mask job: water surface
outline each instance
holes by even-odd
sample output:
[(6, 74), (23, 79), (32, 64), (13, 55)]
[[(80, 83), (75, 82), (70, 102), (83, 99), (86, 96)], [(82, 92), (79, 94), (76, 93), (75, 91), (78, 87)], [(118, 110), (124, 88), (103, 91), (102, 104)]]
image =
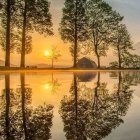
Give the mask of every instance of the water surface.
[(0, 140), (46, 140), (50, 139), (55, 140), (140, 140), (140, 72), (110, 72), (78, 73), (58, 73), (53, 73), (5, 73), (0, 74)]

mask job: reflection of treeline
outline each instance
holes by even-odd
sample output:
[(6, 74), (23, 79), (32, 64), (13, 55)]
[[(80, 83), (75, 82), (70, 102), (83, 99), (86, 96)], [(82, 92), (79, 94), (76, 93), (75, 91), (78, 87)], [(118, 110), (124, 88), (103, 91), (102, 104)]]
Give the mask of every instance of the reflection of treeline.
[[(123, 17), (111, 7), (108, 3), (103, 0), (65, 0), (62, 17), (59, 29), (60, 34), (63, 41), (67, 41), (71, 43), (70, 51), (72, 55), (73, 59), (73, 67), (77, 67), (77, 62), (81, 54), (82, 55), (86, 55), (91, 52), (96, 56), (98, 64), (98, 68), (102, 67), (101, 66), (101, 57), (107, 56), (107, 52), (111, 46), (112, 47), (119, 61), (112, 62), (110, 63), (111, 67), (120, 68), (140, 68), (140, 56), (134, 55), (130, 53), (133, 49), (131, 38), (126, 26), (122, 23)], [(45, 36), (49, 35), (53, 35), (52, 22), (52, 17), (50, 11), (50, 2), (47, 0), (0, 0), (0, 44), (2, 48), (5, 52), (5, 66), (10, 68), (10, 54), (16, 50), (21, 56), (20, 61), (20, 67), (25, 67), (25, 56), (32, 51), (32, 38), (33, 32), (35, 32)], [(57, 55), (49, 57), (53, 60), (57, 59)]]
[(107, 87), (107, 83), (105, 83), (101, 82), (100, 77), (101, 77), (100, 73), (98, 73), (97, 84), (96, 82), (96, 87), (91, 90), (88, 91), (90, 91), (92, 96), (82, 96), (87, 89), (85, 85), (85, 90), (80, 90), (81, 85), (78, 81), (76, 76), (74, 74), (74, 77), (69, 96), (68, 95), (63, 98), (61, 102), (60, 112), (64, 125), (64, 129), (65, 135), (68, 140), (72, 139), (79, 140), (91, 139), (100, 140), (110, 134), (112, 130), (119, 126), (123, 121), (122, 117), (125, 116), (130, 105), (132, 97), (133, 90), (130, 89), (131, 84), (125, 79), (129, 77), (127, 77), (121, 73), (118, 74), (118, 82), (114, 87), (113, 91), (109, 91)]
[[(136, 86), (136, 85), (140, 84), (140, 75), (138, 71), (130, 72), (132, 71), (126, 71), (128, 72), (124, 71), (126, 72), (121, 72), (121, 76), (126, 78), (122, 78), (123, 82), (126, 82), (127, 84)], [(115, 78), (119, 77), (119, 74), (115, 72), (111, 72), (110, 75), (110, 77)]]
[(14, 139), (21, 139), (30, 140), (39, 139), (46, 140), (51, 138), (51, 132), (53, 113), (53, 107), (54, 106), (45, 104), (34, 108), (34, 107), (31, 106), (31, 101), (32, 89), (26, 86), (25, 81), (25, 76), (21, 74), (21, 87), (16, 89), (15, 90), (10, 88), (10, 76), (6, 74), (5, 79), (5, 90), (4, 90), (0, 100), (1, 100), (0, 109), (0, 139), (5, 139), (9, 140)]

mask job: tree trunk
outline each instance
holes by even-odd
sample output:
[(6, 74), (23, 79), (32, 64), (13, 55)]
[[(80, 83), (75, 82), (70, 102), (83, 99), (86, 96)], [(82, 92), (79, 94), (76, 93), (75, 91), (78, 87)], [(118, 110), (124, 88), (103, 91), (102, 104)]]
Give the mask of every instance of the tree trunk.
[(10, 139), (10, 119), (9, 115), (10, 107), (10, 75), (8, 74), (6, 75), (5, 76), (5, 91), (6, 103), (6, 107), (5, 122), (5, 131), (6, 139)]
[(75, 119), (76, 123), (75, 121), (76, 129), (76, 135), (78, 138), (77, 134), (78, 120), (78, 95), (77, 82), (77, 78), (75, 74), (74, 75), (74, 87), (73, 91), (74, 89), (75, 99)]
[(21, 92), (22, 102), (21, 100), (22, 104), (22, 115), (23, 123), (23, 127), (25, 138), (25, 140), (29, 139), (28, 138), (28, 137), (27, 133), (28, 135), (27, 131), (26, 120), (26, 116), (25, 103), (26, 98), (25, 95), (25, 75), (21, 74), (20, 76), (21, 84)]
[[(118, 105), (118, 109), (117, 110), (119, 110), (119, 105), (120, 105), (122, 101), (121, 100), (121, 96), (120, 95), (122, 82), (122, 77), (121, 72), (119, 72), (118, 79), (118, 85), (117, 96), (116, 94)], [(118, 113), (120, 111), (118, 111), (116, 112)], [(118, 115), (119, 115), (120, 114), (118, 114)]]
[(78, 58), (77, 54), (78, 42), (77, 29), (77, 0), (76, 0), (75, 9), (75, 36), (74, 40), (75, 38), (74, 47), (74, 63), (73, 67), (76, 68), (77, 66), (77, 56)]
[(119, 101), (120, 99), (120, 94), (122, 81), (122, 77), (121, 72), (119, 72), (118, 81), (118, 86), (117, 95)]
[(26, 44), (25, 41), (26, 43), (26, 29), (27, 23), (26, 25), (27, 19), (27, 0), (25, 0), (25, 4), (23, 16), (23, 23), (22, 36), (22, 42), (21, 55), (21, 62), (20, 66), (21, 68), (25, 68), (25, 57), (26, 53), (25, 55)]
[(11, 0), (7, 0), (6, 15), (7, 13), (6, 18), (7, 18), (6, 25), (6, 49), (5, 52), (6, 50), (5, 57), (5, 65), (6, 67), (10, 67), (10, 36), (11, 22)]
[(98, 69), (100, 69), (101, 68), (100, 63), (100, 56), (97, 56), (98, 62)]
[(100, 72), (98, 72), (98, 75), (97, 84), (95, 88), (95, 91), (93, 105), (93, 109), (95, 110), (95, 114), (92, 115), (95, 115), (98, 110), (98, 91), (100, 87)]
[(98, 69), (100, 69), (101, 65), (100, 67), (100, 57), (97, 50), (97, 46), (95, 44), (95, 53), (97, 58), (97, 62), (98, 66), (97, 65)]
[(122, 67), (121, 65), (122, 61), (121, 63), (121, 57), (119, 45), (117, 47), (118, 53), (118, 57), (119, 69), (123, 68)]

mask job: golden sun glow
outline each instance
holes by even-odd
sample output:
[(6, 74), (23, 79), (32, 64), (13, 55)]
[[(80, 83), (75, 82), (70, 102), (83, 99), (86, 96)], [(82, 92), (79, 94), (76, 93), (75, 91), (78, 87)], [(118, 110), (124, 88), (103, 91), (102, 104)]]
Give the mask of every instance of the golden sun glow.
[(44, 86), (46, 90), (51, 90), (52, 88), (52, 83), (49, 82), (44, 85)]
[(45, 56), (50, 56), (50, 52), (49, 51), (45, 51), (44, 55), (45, 53)]

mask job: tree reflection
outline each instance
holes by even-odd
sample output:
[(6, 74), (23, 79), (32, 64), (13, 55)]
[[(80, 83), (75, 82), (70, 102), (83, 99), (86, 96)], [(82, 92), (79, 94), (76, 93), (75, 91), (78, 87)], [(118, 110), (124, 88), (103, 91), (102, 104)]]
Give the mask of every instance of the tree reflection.
[(62, 99), (61, 104), (60, 112), (62, 119), (64, 123), (64, 130), (66, 134), (66, 138), (69, 140), (71, 139), (78, 140), (84, 140), (89, 139), (96, 140), (100, 140), (110, 134), (112, 130), (119, 126), (123, 121), (122, 117), (125, 116), (131, 101), (133, 91), (131, 89), (130, 91), (130, 86), (129, 82), (125, 82), (126, 80), (126, 76), (122, 77), (121, 73), (119, 73), (118, 79), (118, 83), (115, 87), (114, 85), (114, 90), (110, 92), (107, 87), (107, 83), (101, 82), (101, 77), (99, 71), (98, 74), (97, 81), (95, 89), (89, 90), (88, 90), (92, 96), (81, 96), (85, 94), (83, 92), (87, 93), (87, 89), (85, 85), (85, 90), (81, 90), (80, 85), (77, 79), (76, 75), (74, 75), (74, 77), (72, 85), (70, 91), (70, 96), (66, 96)]
[(85, 128), (86, 121), (86, 117), (85, 113), (88, 108), (88, 101), (85, 100), (81, 98), (78, 98), (78, 91), (79, 91), (77, 79), (76, 75), (74, 73), (73, 82), (73, 83), (70, 90), (71, 95), (70, 97), (66, 96), (64, 98), (61, 103), (61, 108), (60, 112), (64, 123), (64, 130), (66, 133), (66, 138), (70, 140), (72, 139), (75, 140), (84, 140), (86, 139)]
[(45, 88), (51, 92), (51, 94), (55, 94), (58, 93), (59, 89), (61, 85), (58, 80), (59, 79), (55, 79), (54, 76), (54, 75), (55, 74), (51, 73), (51, 80), (50, 81), (46, 83)]
[[(32, 99), (32, 89), (25, 84), (25, 75), (21, 74), (20, 76), (20, 80), (21, 84), (20, 88), (14, 89), (16, 90), (10, 89), (10, 76), (8, 75), (5, 76), (5, 88), (4, 92), (1, 97), (1, 101), (2, 101), (1, 105), (0, 120), (0, 139), (9, 140), (17, 140), (21, 139), (28, 140), (33, 140), (37, 139), (46, 140), (51, 138), (51, 132), (53, 113), (53, 107), (52, 105), (48, 105), (45, 103), (42, 105), (36, 107), (36, 108), (31, 105)], [(5, 99), (5, 100), (2, 99), (6, 98)]]
[(11, 75), (7, 74), (5, 76), (5, 89), (4, 89), (2, 94), (0, 98), (0, 139), (3, 139), (10, 140), (14, 139), (14, 135), (13, 132), (17, 133), (16, 132), (16, 130), (14, 124), (13, 126), (14, 114), (14, 108), (17, 106), (18, 102), (18, 96), (15, 92), (13, 88), (12, 90), (10, 87), (10, 76)]

